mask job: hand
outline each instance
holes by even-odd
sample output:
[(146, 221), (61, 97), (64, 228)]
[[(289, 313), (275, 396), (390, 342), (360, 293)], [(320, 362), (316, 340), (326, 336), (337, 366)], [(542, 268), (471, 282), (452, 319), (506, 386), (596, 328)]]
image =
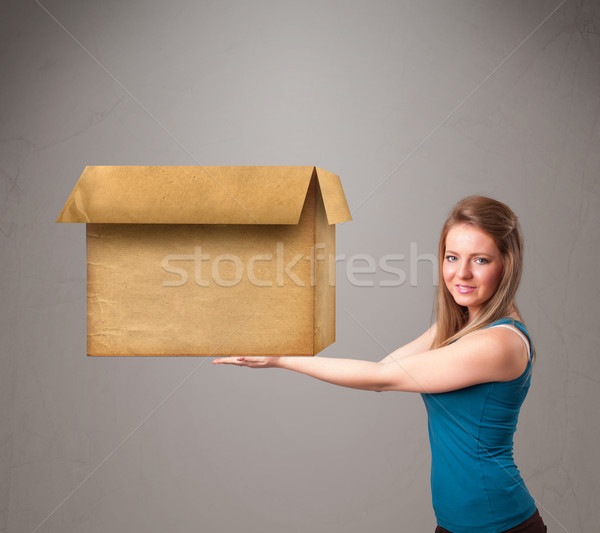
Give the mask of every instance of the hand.
[(220, 358), (213, 360), (213, 364), (229, 364), (239, 366), (244, 366), (252, 368), (266, 368), (275, 367), (278, 357), (247, 356), (237, 356), (235, 357), (230, 357)]

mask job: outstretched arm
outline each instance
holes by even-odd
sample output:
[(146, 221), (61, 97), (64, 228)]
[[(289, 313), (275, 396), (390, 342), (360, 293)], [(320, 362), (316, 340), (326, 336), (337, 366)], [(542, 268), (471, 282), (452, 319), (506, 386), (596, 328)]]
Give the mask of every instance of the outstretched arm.
[(230, 364), (255, 368), (282, 368), (296, 371), (333, 384), (358, 389), (377, 391), (391, 390), (430, 393), (446, 392), (485, 382), (511, 380), (522, 374), (527, 364), (527, 354), (518, 335), (505, 328), (491, 328), (472, 332), (451, 345), (418, 353), (390, 355), (379, 362), (337, 358), (290, 356), (274, 357), (231, 357), (213, 360), (213, 364)]
[(384, 383), (382, 382), (384, 365), (377, 362), (350, 359), (304, 356), (286, 356), (266, 357), (244, 356), (215, 359), (212, 364), (232, 364), (240, 366), (247, 366), (253, 368), (281, 368), (296, 371), (330, 383), (351, 388), (376, 391), (383, 390)]
[(230, 364), (255, 368), (283, 368), (306, 374), (321, 380), (338, 385), (365, 390), (381, 391), (385, 389), (386, 384), (381, 380), (385, 378), (384, 365), (410, 355), (423, 352), (429, 349), (435, 334), (435, 324), (420, 336), (409, 343), (391, 353), (378, 363), (360, 360), (335, 358), (286, 356), (272, 357), (255, 357), (251, 356), (222, 358), (214, 360), (212, 364)]

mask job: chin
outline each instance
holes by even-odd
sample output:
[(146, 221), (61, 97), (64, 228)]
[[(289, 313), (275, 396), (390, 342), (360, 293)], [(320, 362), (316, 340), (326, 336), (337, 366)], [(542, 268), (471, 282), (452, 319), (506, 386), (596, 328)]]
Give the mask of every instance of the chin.
[(482, 305), (478, 298), (468, 297), (464, 295), (460, 294), (453, 294), (454, 301), (460, 306), (467, 308), (470, 307)]

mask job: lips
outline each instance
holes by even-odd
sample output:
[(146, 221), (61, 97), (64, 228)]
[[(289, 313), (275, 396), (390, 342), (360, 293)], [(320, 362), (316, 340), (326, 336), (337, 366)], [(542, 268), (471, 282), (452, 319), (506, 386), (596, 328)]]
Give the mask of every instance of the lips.
[(457, 284), (456, 285), (455, 284), (457, 291), (461, 293), (462, 294), (467, 294), (474, 291), (477, 288), (472, 286)]

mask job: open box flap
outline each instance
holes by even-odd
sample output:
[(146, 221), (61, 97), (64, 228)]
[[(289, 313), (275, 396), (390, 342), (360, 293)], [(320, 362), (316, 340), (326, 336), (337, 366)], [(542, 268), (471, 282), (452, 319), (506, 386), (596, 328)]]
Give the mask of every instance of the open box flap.
[(316, 167), (315, 170), (317, 174), (320, 188), (323, 199), (327, 220), (330, 225), (349, 221), (353, 220), (343, 191), (340, 179), (337, 175)]
[(346, 221), (351, 219), (339, 178), (335, 175), (312, 166), (87, 166), (72, 191), (56, 222), (94, 223), (227, 224), (298, 224), (311, 178), (316, 172), (322, 192), (329, 224)]

